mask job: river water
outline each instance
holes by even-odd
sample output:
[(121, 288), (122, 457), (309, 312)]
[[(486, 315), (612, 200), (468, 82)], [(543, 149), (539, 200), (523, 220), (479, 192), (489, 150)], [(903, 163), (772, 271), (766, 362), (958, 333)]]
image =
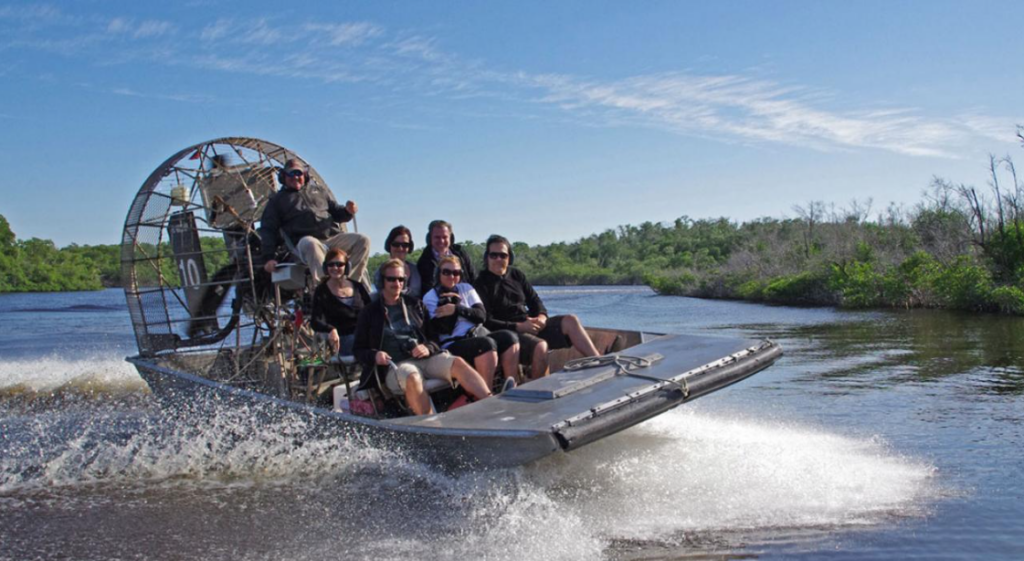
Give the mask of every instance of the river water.
[(203, 420), (159, 410), (125, 358), (135, 348), (122, 292), (0, 295), (0, 559), (658, 559), (735, 557), (837, 559), (1021, 559), (1024, 546), (1024, 319), (932, 312), (856, 312), (778, 307), (656, 296), (645, 288), (545, 288), (539, 291), (553, 313), (576, 312), (587, 324), (631, 329), (773, 338), (787, 353), (772, 369), (581, 450), (520, 468), (479, 473), (446, 473), (406, 460), (401, 450), (373, 449), (338, 438), (304, 439), (309, 418), (286, 419), (273, 427), (253, 421), (247, 411), (227, 411)]

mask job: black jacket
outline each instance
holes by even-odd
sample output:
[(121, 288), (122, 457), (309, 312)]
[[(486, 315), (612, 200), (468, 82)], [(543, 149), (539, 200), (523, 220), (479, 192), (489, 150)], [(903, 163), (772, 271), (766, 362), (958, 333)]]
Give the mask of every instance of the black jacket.
[[(382, 293), (361, 311), (359, 316), (353, 348), (353, 354), (363, 367), (359, 388), (376, 387), (376, 382), (373, 370), (379, 366), (375, 364), (376, 353), (382, 349), (384, 326), (389, 323)], [(440, 348), (427, 336), (425, 319), (428, 315), (421, 300), (403, 294), (401, 297), (405, 302), (409, 316), (409, 320), (414, 330), (417, 340), (428, 348), (431, 356), (440, 352)], [(379, 379), (383, 382), (387, 367), (379, 367)]]
[(317, 287), (313, 298), (311, 326), (317, 332), (328, 333), (333, 329), (337, 329), (339, 335), (348, 335), (354, 333), (356, 328), (358, 317), (362, 309), (370, 302), (371, 298), (365, 286), (358, 282), (353, 282), (353, 306), (348, 306), (339, 301), (337, 297), (333, 295), (325, 282), (321, 282)]
[[(420, 276), (422, 289), (421, 294), (426, 294), (429, 290), (435, 286), (435, 270), (439, 261), (435, 258), (433, 248), (429, 246), (424, 248), (416, 266)], [(451, 253), (459, 258), (462, 263), (463, 277), (460, 282), (465, 282), (471, 284), (476, 280), (475, 269), (465, 250), (458, 244), (451, 244), (450, 249)]]
[(316, 183), (311, 183), (298, 190), (283, 187), (269, 199), (262, 216), (260, 230), (262, 256), (265, 260), (273, 258), (277, 248), (282, 242), (279, 231), (284, 231), (294, 244), (305, 236), (312, 236), (323, 241), (340, 231), (337, 223), (350, 221), (352, 216), (343, 205), (339, 205), (330, 191)]
[(517, 268), (509, 267), (504, 276), (499, 276), (488, 270), (482, 271), (475, 283), (474, 286), (482, 301), (487, 312), (487, 321), (483, 324), (490, 330), (508, 329), (515, 331), (515, 324), (523, 321), (530, 317), (549, 315), (543, 303), (524, 274)]
[[(460, 299), (451, 300), (453, 294), (458, 297), (457, 289), (445, 290), (440, 284), (431, 289), (438, 297), (438, 306), (456, 302), (456, 310), (454, 314), (443, 317), (434, 316), (429, 318), (429, 327), (432, 336), (439, 342), (442, 337), (450, 335), (454, 330), (460, 316), (465, 318), (476, 325), (482, 325), (486, 320), (486, 310), (482, 304), (478, 303), (470, 307), (465, 305)], [(426, 301), (427, 294), (423, 297)]]

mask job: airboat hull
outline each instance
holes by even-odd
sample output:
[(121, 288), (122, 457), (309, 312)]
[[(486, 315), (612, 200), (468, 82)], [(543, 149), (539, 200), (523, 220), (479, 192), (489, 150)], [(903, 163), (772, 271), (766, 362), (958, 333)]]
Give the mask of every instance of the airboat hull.
[[(678, 335), (665, 335), (608, 356), (619, 357), (619, 364), (606, 364), (569, 372), (557, 372), (546, 378), (526, 383), (509, 392), (437, 415), (384, 419), (362, 417), (280, 398), (187, 373), (172, 367), (168, 356), (129, 357), (156, 397), (166, 406), (178, 408), (245, 407), (255, 415), (272, 419), (296, 414), (314, 417), (316, 430), (336, 435), (340, 432), (373, 445), (398, 450), (416, 460), (435, 465), (453, 467), (499, 468), (525, 464), (557, 453), (568, 452), (621, 431), (692, 400), (738, 382), (771, 365), (783, 352), (773, 342)], [(650, 365), (626, 371), (627, 356), (649, 360)]]

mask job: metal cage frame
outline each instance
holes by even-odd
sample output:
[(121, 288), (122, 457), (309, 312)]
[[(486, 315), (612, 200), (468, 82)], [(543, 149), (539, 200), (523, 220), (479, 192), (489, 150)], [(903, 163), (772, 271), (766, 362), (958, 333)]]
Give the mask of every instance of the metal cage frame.
[[(196, 318), (186, 296), (186, 289), (230, 290), (241, 282), (253, 282), (253, 258), (246, 239), (255, 229), (267, 200), (277, 190), (276, 173), (292, 157), (303, 163), (309, 171), (309, 180), (329, 189), (320, 174), (295, 152), (272, 142), (248, 137), (223, 137), (195, 144), (178, 151), (155, 169), (143, 183), (129, 208), (124, 225), (121, 247), (122, 282), (140, 355), (152, 356), (163, 352), (194, 348), (217, 348), (211, 337), (191, 337), (183, 327), (193, 321), (215, 321), (223, 330), (226, 312), (218, 311), (214, 317)], [(167, 261), (177, 258), (169, 246), (172, 240), (171, 229), (175, 220), (190, 220), (198, 247), (192, 247), (190, 255), (204, 265), (216, 259), (216, 253), (227, 253), (218, 260), (235, 259), (241, 272), (230, 279), (190, 276), (184, 269), (178, 279), (166, 274)], [(251, 199), (250, 207), (240, 213), (219, 197), (208, 197), (203, 187), (219, 176), (221, 183), (235, 182), (243, 197)], [(225, 249), (203, 250), (200, 234), (225, 237)], [(244, 323), (229, 327), (238, 331), (234, 347), (239, 346)], [(230, 310), (236, 323), (241, 310)], [(225, 220), (225, 211), (233, 215)]]

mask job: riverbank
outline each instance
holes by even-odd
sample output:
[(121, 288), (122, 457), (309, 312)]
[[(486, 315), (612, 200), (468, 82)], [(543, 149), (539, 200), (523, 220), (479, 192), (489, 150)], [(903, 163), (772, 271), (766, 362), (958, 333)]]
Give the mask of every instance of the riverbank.
[[(597, 266), (578, 256), (579, 261), (551, 255), (562, 245), (568, 252), (586, 241), (533, 247), (517, 244), (520, 265), (537, 286), (648, 286), (658, 294), (798, 306), (830, 306), (849, 309), (944, 309), (1016, 315), (1024, 315), (1024, 292), (1019, 284), (999, 284), (983, 265), (969, 255), (958, 256), (952, 263), (942, 263), (927, 252), (918, 251), (897, 264), (888, 264), (870, 259), (853, 259), (843, 263), (821, 260), (813, 270), (773, 275), (770, 254), (752, 260), (741, 246), (719, 262), (706, 257), (705, 265), (651, 270), (648, 263), (639, 262), (615, 268)], [(8, 278), (21, 274), (22, 282), (0, 284), (3, 293), (92, 291), (120, 287), (119, 246), (70, 246), (59, 250), (46, 240), (29, 240), (22, 245), (34, 249), (33, 254), (46, 256), (29, 269), (5, 268), (3, 275)], [(472, 256), (482, 259), (482, 244), (467, 243), (466, 247)], [(371, 267), (387, 260), (384, 254), (371, 257)], [(757, 243), (755, 236), (745, 244)], [(549, 258), (555, 266), (547, 266)]]
[(760, 276), (753, 269), (737, 273), (719, 270), (698, 272), (676, 271), (649, 275), (650, 287), (660, 294), (802, 306), (832, 306), (849, 309), (941, 309), (1016, 315), (1024, 315), (1024, 293), (1019, 285), (997, 283), (983, 266), (964, 256), (949, 264), (940, 263), (927, 253), (919, 252), (892, 266), (864, 261), (852, 261), (845, 264), (830, 263), (818, 270), (806, 271), (790, 275)]
[[(696, 220), (683, 216), (670, 223), (627, 225), (573, 241), (534, 246), (514, 242), (515, 266), (523, 270), (535, 285), (560, 286), (607, 285), (647, 285), (660, 294), (804, 306), (832, 306), (851, 309), (900, 309), (927, 308), (1024, 315), (1024, 206), (1024, 188), (1017, 184), (1013, 190), (997, 192), (987, 202), (972, 188), (936, 180), (924, 200), (911, 210), (892, 205), (872, 217), (871, 201), (853, 202), (845, 208), (818, 202), (794, 208), (798, 218), (763, 218), (739, 224), (724, 218)], [(18, 240), (0, 215), (0, 292), (95, 290), (120, 285), (120, 247), (115, 245), (55, 247), (49, 240)], [(221, 238), (202, 237), (206, 270), (210, 275), (228, 262)], [(468, 241), (461, 243), (473, 262), (483, 265), (483, 244)], [(166, 280), (179, 278), (172, 259), (162, 259), (159, 272)], [(370, 258), (371, 270), (388, 258), (379, 253)], [(169, 247), (153, 248), (153, 254), (170, 255)], [(414, 261), (422, 249), (409, 256)]]

